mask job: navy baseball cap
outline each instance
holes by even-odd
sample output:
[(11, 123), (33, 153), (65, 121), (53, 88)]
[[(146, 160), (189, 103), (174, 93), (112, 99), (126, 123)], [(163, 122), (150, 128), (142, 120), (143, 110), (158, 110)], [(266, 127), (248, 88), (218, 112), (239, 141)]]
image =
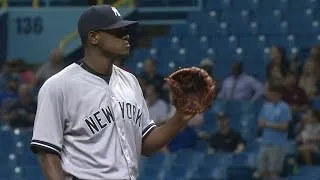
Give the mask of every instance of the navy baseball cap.
[(78, 32), (80, 36), (83, 36), (87, 34), (91, 31), (104, 30), (116, 29), (119, 28), (124, 27), (138, 23), (139, 22), (135, 21), (123, 20), (120, 14), (116, 8), (109, 5), (96, 5), (90, 7), (86, 10), (83, 12), (78, 21)]

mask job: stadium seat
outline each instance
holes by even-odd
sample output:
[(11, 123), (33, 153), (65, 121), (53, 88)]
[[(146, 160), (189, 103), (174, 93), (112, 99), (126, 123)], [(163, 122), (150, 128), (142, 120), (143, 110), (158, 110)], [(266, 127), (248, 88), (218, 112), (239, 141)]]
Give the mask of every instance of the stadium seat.
[(249, 10), (244, 9), (240, 11), (222, 11), (220, 16), (220, 20), (223, 21), (225, 21), (229, 23), (234, 24), (235, 22), (240, 23), (249, 23), (250, 21), (250, 14)]
[[(274, 24), (278, 23), (279, 24), (282, 20), (283, 22), (283, 14), (281, 10), (279, 9), (265, 9), (265, 7), (262, 7), (254, 11), (252, 11), (251, 17), (253, 18), (251, 19), (261, 23), (267, 23)], [(276, 5), (275, 7), (277, 7)]]
[(185, 150), (180, 150), (174, 154), (173, 160), (173, 164), (180, 165), (192, 164), (195, 163), (201, 159), (202, 155), (202, 153), (195, 151), (191, 149), (183, 149)]
[(27, 166), (22, 168), (22, 177), (25, 179), (30, 179), (45, 180), (45, 178), (42, 172), (42, 168), (41, 170), (40, 166), (30, 165), (32, 166)]
[(175, 179), (180, 180), (184, 180), (187, 175), (189, 169), (188, 166), (182, 165), (177, 166), (177, 165), (175, 166), (171, 166), (170, 169), (168, 169), (165, 173), (165, 178), (163, 179), (168, 180)]
[(318, 166), (301, 166), (299, 170), (299, 174), (298, 175), (300, 176), (315, 177), (319, 178), (320, 176), (320, 167)]
[(306, 175), (302, 176), (288, 176), (288, 178), (286, 179), (291, 180), (320, 180), (320, 178)]
[(290, 0), (289, 3), (290, 10), (291, 9), (296, 9), (296, 10), (308, 8), (316, 9), (317, 6), (318, 8), (319, 2), (320, 1), (314, 0)]
[(288, 6), (289, 3), (288, 0), (261, 0), (260, 5), (260, 7), (264, 7), (263, 8), (271, 10), (275, 8), (275, 7), (277, 8), (284, 9), (284, 10), (288, 8), (289, 4)]
[(251, 9), (255, 9), (259, 7), (260, 5), (260, 1), (258, 0), (244, 0), (240, 1), (236, 0), (233, 0), (232, 3), (232, 9), (235, 10)]
[(198, 36), (198, 31), (199, 25), (196, 23), (188, 23), (186, 24), (181, 24), (173, 25), (170, 30), (169, 33), (170, 36), (176, 36), (180, 37), (187, 36)]
[(254, 171), (253, 168), (243, 167), (229, 167), (227, 170), (227, 176), (226, 180), (236, 180), (241, 179), (250, 180), (254, 180), (253, 175)]
[(193, 23), (199, 23), (200, 25), (210, 23), (217, 23), (219, 22), (219, 18), (218, 13), (217, 11), (212, 10), (208, 12), (192, 12), (188, 13), (188, 14), (187, 18), (188, 22)]
[[(14, 171), (12, 167), (7, 166), (6, 164), (2, 164), (0, 167), (0, 180), (7, 180), (12, 179), (14, 175)], [(1, 162), (3, 162), (2, 160)]]
[(254, 153), (239, 153), (241, 154), (234, 155), (232, 158), (232, 162), (230, 167), (236, 168), (237, 167), (241, 167), (254, 168), (256, 165), (256, 154)]

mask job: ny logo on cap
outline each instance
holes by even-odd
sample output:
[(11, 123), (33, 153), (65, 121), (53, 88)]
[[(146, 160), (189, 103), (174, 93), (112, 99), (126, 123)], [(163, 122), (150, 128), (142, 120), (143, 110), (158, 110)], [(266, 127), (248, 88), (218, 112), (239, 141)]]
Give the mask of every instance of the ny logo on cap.
[(111, 8), (115, 15), (117, 16), (121, 16), (117, 9), (114, 7)]

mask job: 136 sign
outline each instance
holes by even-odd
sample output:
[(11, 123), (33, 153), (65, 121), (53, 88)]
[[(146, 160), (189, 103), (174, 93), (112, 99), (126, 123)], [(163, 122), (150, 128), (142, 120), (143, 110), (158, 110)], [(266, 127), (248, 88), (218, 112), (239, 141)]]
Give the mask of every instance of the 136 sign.
[(27, 16), (25, 17), (18, 17), (15, 19), (16, 25), (16, 33), (20, 35), (29, 35), (33, 34), (36, 35), (40, 35), (43, 31), (43, 21), (41, 17), (40, 16), (32, 17)]

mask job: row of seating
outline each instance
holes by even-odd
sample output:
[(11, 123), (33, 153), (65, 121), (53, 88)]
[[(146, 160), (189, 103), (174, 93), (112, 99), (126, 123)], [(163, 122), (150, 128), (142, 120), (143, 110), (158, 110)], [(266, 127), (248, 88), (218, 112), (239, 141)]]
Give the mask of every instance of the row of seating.
[(240, 1), (236, 0), (214, 0), (216, 1), (208, 0), (204, 0), (204, 6), (205, 10), (210, 10), (215, 9), (219, 10), (237, 9), (241, 9), (245, 8), (254, 9), (260, 8), (269, 9), (279, 8), (284, 9), (291, 9), (312, 8), (316, 8), (319, 4), (320, 3), (316, 0), (244, 0)]
[(197, 36), (189, 37), (191, 36), (185, 36), (181, 37), (177, 36), (170, 36), (154, 38), (152, 42), (152, 46), (158, 51), (165, 47), (172, 49), (178, 49), (182, 48), (191, 49), (198, 48), (196, 49), (206, 49), (211, 48), (219, 50), (220, 47), (229, 48), (235, 49), (241, 47), (245, 51), (247, 50), (259, 48), (263, 50), (264, 48), (269, 47), (276, 44), (286, 49), (291, 50), (290, 48), (307, 48), (311, 47), (320, 42), (320, 34), (310, 34), (306, 36), (302, 36), (291, 34), (286, 35), (276, 35), (272, 36), (262, 35), (240, 36), (235, 35), (225, 36), (209, 36), (203, 35), (199, 37)]
[(250, 10), (251, 9), (231, 10), (224, 11), (218, 10), (212, 10), (208, 12), (199, 12), (197, 11), (188, 13), (188, 20), (200, 22), (211, 22), (224, 21), (231, 22), (238, 21), (242, 22), (257, 21), (282, 21), (286, 20), (290, 22), (294, 20), (298, 23), (303, 21), (307, 21), (318, 20), (320, 16), (320, 11), (316, 9), (306, 8), (308, 9), (297, 9), (283, 10), (275, 8), (271, 10), (270, 9), (260, 8), (262, 9)]
[(217, 22), (209, 23), (196, 23), (192, 22), (185, 24), (174, 25), (170, 31), (169, 35), (186, 36), (191, 36), (212, 35), (219, 36), (234, 35), (238, 35), (247, 36), (260, 34), (271, 35), (285, 35), (289, 34), (304, 35), (315, 34), (320, 33), (320, 26), (319, 21), (316, 20), (311, 22), (305, 21), (300, 22), (302, 23), (294, 23), (290, 24), (290, 23), (286, 21), (276, 22), (269, 21), (265, 21), (265, 23), (256, 22), (252, 22), (246, 23), (236, 22), (232, 24), (225, 22), (226, 21), (215, 23)]
[(295, 9), (306, 8), (315, 8), (320, 3), (316, 0), (244, 0), (240, 1), (236, 0), (213, 0), (215, 1), (209, 0), (137, 0), (137, 4), (141, 7), (151, 7), (172, 6), (183, 5), (187, 6), (196, 5), (201, 1), (202, 1), (203, 7), (208, 10), (213, 9), (218, 9), (222, 10), (231, 9), (240, 9), (247, 8), (254, 9), (264, 7), (262, 8), (268, 9), (272, 9), (276, 7), (283, 9), (287, 9), (291, 8)]

